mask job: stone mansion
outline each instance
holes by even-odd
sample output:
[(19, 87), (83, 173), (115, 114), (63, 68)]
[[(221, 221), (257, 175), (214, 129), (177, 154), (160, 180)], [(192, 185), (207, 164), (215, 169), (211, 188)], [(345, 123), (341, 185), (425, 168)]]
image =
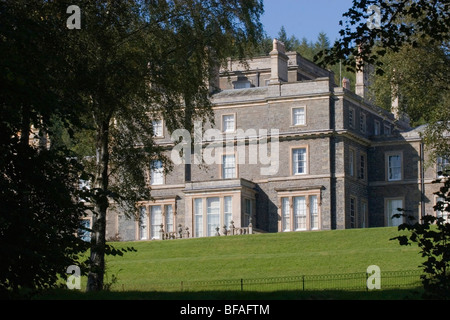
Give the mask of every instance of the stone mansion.
[[(204, 155), (212, 141), (221, 147), (210, 153), (218, 162), (191, 165), (190, 179), (185, 179), (185, 164), (175, 165), (172, 171), (165, 176), (160, 163), (154, 163), (149, 170), (149, 182), (154, 200), (138, 203), (141, 219), (129, 219), (119, 212), (112, 210), (108, 213), (107, 228), (107, 239), (118, 238), (124, 241), (184, 237), (204, 237), (234, 233), (287, 232), (392, 226), (400, 224), (402, 219), (392, 217), (397, 208), (404, 208), (417, 217), (432, 212), (437, 199), (434, 193), (440, 187), (431, 183), (448, 160), (440, 159), (436, 165), (427, 165), (427, 156), (419, 134), (423, 127), (411, 128), (407, 116), (398, 112), (394, 99), (391, 113), (371, 103), (368, 98), (368, 75), (363, 69), (357, 73), (356, 89), (353, 93), (346, 78), (341, 85), (335, 83), (333, 73), (319, 67), (295, 52), (285, 52), (283, 43), (274, 40), (273, 49), (269, 56), (252, 58), (245, 67), (237, 61), (229, 60), (227, 70), (222, 70), (212, 84), (218, 89), (212, 96), (215, 125), (203, 124), (204, 129), (214, 129), (214, 135), (203, 135), (200, 145)], [(174, 145), (162, 119), (153, 121), (158, 144), (164, 145), (169, 153)]]

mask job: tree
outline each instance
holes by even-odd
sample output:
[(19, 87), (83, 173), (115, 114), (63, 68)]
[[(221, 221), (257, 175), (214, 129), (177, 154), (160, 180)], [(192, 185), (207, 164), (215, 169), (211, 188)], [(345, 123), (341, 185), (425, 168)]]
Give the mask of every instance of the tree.
[(73, 54), (68, 60), (78, 94), (83, 100), (83, 108), (92, 120), (92, 129), (95, 133), (95, 158), (91, 159), (92, 175), (93, 228), (91, 247), (91, 265), (87, 289), (93, 291), (102, 290), (105, 265), (104, 257), (106, 248), (105, 239), (106, 217), (111, 200), (115, 201), (130, 215), (136, 215), (136, 201), (151, 198), (150, 189), (145, 178), (153, 160), (162, 160), (166, 170), (170, 170), (170, 162), (153, 141), (152, 119), (163, 118), (170, 132), (180, 127), (192, 131), (194, 119), (210, 117), (211, 111), (209, 96), (212, 89), (208, 80), (214, 77), (220, 64), (225, 62), (227, 57), (232, 55), (243, 59), (249, 47), (248, 43), (255, 43), (261, 36), (260, 16), (262, 12), (262, 3), (256, 0), (224, 1), (124, 1), (79, 1), (83, 21), (81, 30), (69, 33), (67, 41)]
[(428, 37), (430, 44), (441, 44), (450, 41), (450, 3), (446, 0), (429, 1), (425, 0), (391, 0), (387, 1), (371, 0), (353, 0), (353, 6), (342, 16), (347, 19), (339, 24), (344, 28), (340, 30), (340, 37), (330, 49), (322, 52), (319, 56), (324, 56), (324, 64), (334, 64), (341, 60), (351, 67), (354, 63), (351, 58), (352, 56), (366, 63), (376, 64), (379, 57), (384, 55), (387, 49), (397, 51), (406, 44), (416, 47), (420, 38), (423, 35)]
[(348, 68), (353, 70), (362, 66), (362, 63), (373, 64), (376, 72), (375, 91), (377, 92), (376, 101), (386, 108), (391, 104), (393, 98), (399, 98), (401, 111), (411, 115), (413, 125), (428, 123), (423, 133), (423, 139), (433, 158), (437, 155), (450, 156), (450, 150), (447, 137), (450, 127), (450, 115), (448, 111), (448, 101), (450, 93), (448, 77), (450, 28), (450, 2), (446, 0), (391, 0), (387, 1), (365, 0), (353, 0), (353, 6), (344, 14), (345, 24), (341, 21), (340, 37), (330, 49), (321, 51), (315, 58), (324, 65), (341, 62)]
[[(421, 265), (425, 274), (421, 276), (424, 289), (424, 297), (434, 299), (450, 299), (450, 293), (450, 224), (445, 217), (450, 213), (450, 181), (449, 176), (450, 170), (442, 174), (444, 179), (438, 179), (433, 183), (441, 183), (443, 180), (443, 185), (436, 194), (441, 200), (433, 207), (437, 215), (427, 215), (423, 217), (421, 222), (410, 223), (410, 222), (402, 224), (397, 228), (400, 231), (408, 230), (409, 235), (401, 235), (390, 240), (398, 240), (400, 245), (410, 245), (415, 242), (421, 250), (422, 257), (427, 258)], [(415, 219), (402, 212), (396, 215), (396, 217), (405, 216), (411, 221)]]
[[(50, 1), (1, 1), (0, 7), (0, 93), (0, 199), (2, 203), (0, 218), (0, 240), (2, 244), (0, 251), (0, 291), (7, 295), (16, 295), (54, 286), (59, 276), (65, 275), (66, 269), (71, 264), (84, 265), (79, 255), (87, 249), (86, 243), (76, 236), (86, 209), (79, 201), (83, 191), (78, 189), (79, 178), (83, 175), (83, 168), (68, 151), (60, 148), (45, 149), (46, 145), (35, 147), (30, 146), (30, 136), (37, 135), (43, 138), (52, 124), (52, 119), (64, 117), (65, 121), (77, 122), (74, 115), (76, 110), (65, 62), (64, 32), (59, 15), (65, 12), (57, 3)], [(32, 126), (38, 130), (32, 134)]]
[(383, 74), (374, 76), (375, 79), (373, 88), (376, 104), (390, 110), (394, 95), (399, 98), (399, 111), (407, 113), (411, 119), (411, 125), (416, 126), (427, 123), (431, 126), (438, 122), (449, 118), (444, 116), (448, 108), (448, 102), (450, 90), (450, 57), (440, 45), (430, 43), (427, 38), (419, 39), (416, 47), (406, 44), (396, 52), (388, 49), (384, 56), (380, 58), (382, 65)]

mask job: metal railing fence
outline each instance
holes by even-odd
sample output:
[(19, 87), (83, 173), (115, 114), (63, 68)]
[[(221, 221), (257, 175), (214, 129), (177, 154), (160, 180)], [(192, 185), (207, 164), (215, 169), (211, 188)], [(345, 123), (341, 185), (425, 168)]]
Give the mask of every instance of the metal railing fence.
[[(360, 291), (369, 290), (367, 284), (370, 275), (364, 272), (359, 273), (316, 275), (306, 275), (279, 277), (259, 278), (250, 279), (240, 278), (224, 280), (192, 281), (185, 281), (162, 283), (147, 282), (143, 280), (135, 284), (121, 284), (120, 281), (111, 286), (111, 290), (126, 290), (168, 292), (190, 292), (213, 291), (235, 291), (258, 292), (266, 292), (287, 290), (304, 291), (337, 290), (356, 290)], [(410, 270), (408, 271), (382, 271), (380, 275), (380, 289), (411, 288), (416, 288), (421, 286), (420, 274), (424, 274), (419, 270)]]

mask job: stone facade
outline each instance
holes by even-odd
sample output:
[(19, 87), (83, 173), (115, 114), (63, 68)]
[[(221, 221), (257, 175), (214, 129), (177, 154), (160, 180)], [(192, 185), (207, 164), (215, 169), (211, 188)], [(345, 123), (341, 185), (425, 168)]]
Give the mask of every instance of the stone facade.
[[(411, 129), (406, 116), (391, 113), (374, 105), (364, 97), (350, 91), (347, 82), (342, 86), (334, 83), (334, 75), (293, 52), (284, 52), (284, 44), (275, 41), (273, 50), (268, 57), (256, 57), (245, 66), (231, 60), (215, 81), (221, 87), (211, 98), (214, 106), (215, 124), (203, 123), (202, 154), (211, 153), (212, 142), (217, 142), (220, 148), (214, 150), (217, 161), (213, 163), (191, 164), (191, 181), (185, 181), (185, 165), (175, 165), (173, 171), (163, 177), (160, 183), (151, 186), (154, 200), (137, 204), (143, 212), (141, 222), (126, 218), (114, 209), (109, 210), (108, 237), (118, 237), (122, 240), (146, 240), (164, 237), (200, 237), (226, 234), (232, 224), (237, 229), (251, 226), (254, 232), (276, 232), (378, 227), (399, 224), (389, 218), (392, 207), (400, 204), (417, 217), (431, 212), (436, 200), (433, 194), (439, 187), (430, 183), (436, 176), (436, 166), (428, 166), (419, 134), (421, 128)], [(158, 139), (159, 143), (173, 147), (169, 132), (165, 129), (163, 136)], [(208, 136), (206, 129), (216, 128), (215, 135)], [(357, 80), (366, 81), (365, 75), (358, 75)], [(364, 88), (367, 84), (357, 82), (357, 88)], [(366, 90), (359, 90), (362, 96)]]

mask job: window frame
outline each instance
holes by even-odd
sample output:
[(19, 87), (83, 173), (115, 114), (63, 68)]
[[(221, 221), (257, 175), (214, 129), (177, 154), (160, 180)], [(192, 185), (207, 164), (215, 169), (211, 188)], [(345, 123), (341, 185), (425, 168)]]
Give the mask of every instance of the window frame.
[[(367, 160), (367, 155), (365, 152), (361, 151), (360, 150), (359, 154), (358, 177), (360, 179), (364, 181), (367, 181), (367, 174), (368, 170), (367, 165), (368, 165)], [(365, 163), (364, 164), (364, 165), (361, 164)]]
[(155, 130), (153, 133), (153, 137), (159, 139), (165, 138), (164, 137), (164, 120), (162, 119), (152, 119), (152, 128), (155, 128), (154, 122), (159, 122), (161, 123), (160, 128), (160, 136)]
[(354, 107), (349, 107), (348, 119), (349, 123), (349, 127), (353, 129), (355, 129), (356, 121), (356, 112)]
[[(156, 186), (165, 185), (165, 180), (164, 165), (162, 161), (160, 160), (152, 160), (150, 166), (150, 178), (149, 176), (150, 182), (150, 186)], [(158, 181), (156, 184), (154, 177), (156, 174), (161, 175), (161, 182), (159, 182), (159, 178), (158, 176)], [(155, 163), (157, 162), (161, 163), (161, 167), (159, 168), (157, 168), (152, 164)]]
[(380, 136), (381, 134), (381, 125), (380, 121), (376, 120), (374, 120), (374, 135), (376, 136)]
[[(237, 153), (235, 152), (233, 153), (222, 153), (221, 156), (221, 164), (219, 165), (220, 175), (220, 179), (229, 180), (236, 179), (239, 177), (239, 173), (237, 161), (238, 160)], [(226, 169), (230, 169), (225, 167), (225, 163), (224, 158), (227, 157), (232, 157), (230, 156), (234, 157), (234, 176), (232, 177), (226, 177), (225, 172)]]
[(367, 130), (367, 116), (364, 112), (360, 112), (360, 118), (359, 116), (360, 122), (359, 120), (360, 126), (360, 131), (362, 134), (366, 134)]
[(350, 177), (355, 178), (356, 166), (356, 149), (349, 147), (349, 160), (348, 162), (349, 166), (348, 168)]
[[(309, 173), (309, 163), (310, 165), (309, 156), (309, 148), (306, 144), (302, 146), (296, 146), (290, 147), (290, 170), (291, 176), (299, 176), (308, 175)], [(304, 148), (305, 152), (305, 158), (304, 163), (305, 161), (305, 166), (304, 172), (300, 173), (297, 173), (295, 168), (294, 167), (294, 152), (295, 150), (299, 150)]]
[[(440, 156), (439, 155), (436, 159), (436, 163), (435, 166), (436, 170), (435, 170), (437, 179), (438, 178), (442, 178), (444, 177), (443, 175), (439, 175), (439, 172), (444, 172), (445, 168), (450, 169), (450, 160), (444, 157)], [(446, 161), (446, 165), (445, 163)]]
[[(152, 207), (157, 207), (158, 205), (161, 209), (161, 223), (163, 224), (163, 228), (164, 232), (176, 232), (176, 219), (177, 214), (176, 205), (176, 198), (166, 198), (164, 199), (156, 199), (155, 201), (151, 201), (139, 202), (136, 204), (138, 208), (145, 208), (146, 237), (144, 240), (141, 236), (141, 226), (140, 219), (136, 219), (136, 225), (135, 240), (139, 241), (160, 240), (160, 227), (157, 231), (156, 237), (152, 233), (151, 218), (152, 211)], [(169, 204), (172, 208), (172, 221), (170, 221), (173, 226), (173, 231), (167, 231), (168, 219), (166, 209)], [(141, 218), (141, 211), (139, 214)]]
[[(384, 206), (385, 212), (384, 211), (385, 226), (390, 227), (399, 226), (396, 224), (391, 224), (392, 219), (391, 219), (389, 214), (392, 213), (388, 211), (389, 209), (389, 202), (392, 201), (401, 201), (401, 206), (404, 210), (405, 198), (403, 197), (392, 197), (390, 198), (385, 198), (384, 202)], [(404, 222), (404, 217), (399, 218), (397, 219), (401, 219), (401, 222), (399, 224), (405, 223)]]
[[(221, 131), (223, 134), (232, 133), (236, 133), (237, 127), (237, 120), (236, 113), (226, 113), (221, 115), (221, 127), (222, 125)], [(227, 117), (228, 116), (233, 116), (233, 119), (234, 127), (232, 131), (230, 130), (226, 130), (225, 121), (225, 117)]]
[[(301, 232), (321, 230), (322, 219), (321, 208), (321, 191), (316, 189), (312, 190), (309, 190), (293, 192), (292, 191), (280, 192), (278, 194), (278, 213), (279, 217), (278, 232)], [(304, 224), (306, 228), (298, 228), (298, 224), (296, 223), (295, 206), (294, 198), (305, 198), (305, 210), (306, 218)], [(312, 226), (312, 218), (311, 203), (314, 196), (317, 207), (317, 214), (313, 214), (317, 217), (317, 228)], [(285, 203), (288, 207), (286, 212)]]
[[(240, 198), (240, 195), (233, 193), (218, 193), (214, 194), (196, 195), (191, 198), (192, 212), (192, 233), (193, 237), (208, 237), (215, 236), (216, 232), (216, 229), (213, 230), (213, 234), (209, 234), (208, 221), (208, 206), (207, 208), (208, 199), (217, 198), (219, 199), (219, 221), (217, 226), (219, 227), (219, 232), (221, 232), (225, 224), (226, 226), (226, 214), (229, 214), (225, 210), (225, 198), (231, 198), (231, 218), (230, 223), (232, 220), (235, 224), (233, 217), (235, 209), (237, 210), (236, 205)], [(198, 202), (201, 203), (201, 207), (202, 213), (198, 214), (196, 211), (196, 201), (200, 201)], [(198, 227), (196, 220), (196, 216), (202, 217), (200, 218), (202, 225)], [(227, 230), (229, 230), (229, 226), (227, 225)]]
[[(442, 217), (446, 223), (450, 223), (450, 212), (448, 211), (439, 211), (435, 210), (434, 212), (435, 212), (437, 218)], [(444, 208), (448, 208), (450, 205), (449, 203), (445, 203), (445, 199), (436, 195), (434, 197), (434, 205), (436, 206), (439, 201), (440, 201), (444, 202)]]
[[(386, 181), (390, 182), (403, 181), (404, 179), (404, 166), (403, 162), (404, 160), (402, 151), (390, 151), (385, 153), (385, 163)], [(390, 157), (394, 157), (395, 156), (399, 156), (400, 158), (400, 177), (401, 178), (397, 179), (390, 178)]]
[[(307, 107), (305, 106), (297, 106), (291, 108), (291, 126), (295, 127), (299, 127), (306, 126), (307, 124)], [(295, 121), (296, 117), (294, 116), (295, 112), (295, 110), (300, 110), (298, 109), (303, 109), (303, 123), (295, 123)]]
[[(365, 199), (361, 199), (360, 204), (360, 214), (359, 216), (363, 218), (361, 222), (360, 220), (361, 223), (359, 223), (359, 227), (364, 228), (368, 228), (369, 223), (369, 213), (368, 200), (364, 198)], [(363, 209), (364, 207), (364, 211)]]
[[(352, 194), (349, 198), (349, 228), (352, 229), (357, 228), (358, 224), (358, 212), (357, 201), (357, 197), (353, 195)], [(352, 207), (352, 201), (353, 203), (353, 209)]]

